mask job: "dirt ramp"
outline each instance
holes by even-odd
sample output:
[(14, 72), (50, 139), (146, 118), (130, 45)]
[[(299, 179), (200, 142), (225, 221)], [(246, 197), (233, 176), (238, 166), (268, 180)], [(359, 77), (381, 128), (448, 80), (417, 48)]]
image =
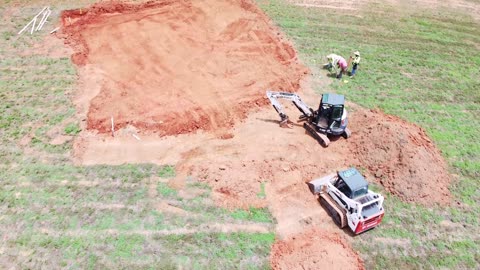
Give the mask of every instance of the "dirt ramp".
[(379, 111), (360, 110), (351, 115), (350, 125), (355, 134), (349, 142), (350, 149), (357, 161), (359, 167), (367, 168), (376, 178), (376, 180), (390, 192), (398, 196), (405, 201), (421, 203), (425, 205), (440, 204), (446, 204), (450, 202), (451, 196), (448, 188), (452, 179), (447, 170), (447, 165), (438, 149), (428, 137), (423, 129), (394, 116), (387, 115)]
[(364, 269), (363, 262), (357, 253), (351, 249), (350, 245), (337, 233), (327, 232), (319, 228), (313, 229), (313, 228), (302, 233), (277, 242), (273, 245), (270, 259), (271, 265), (274, 270), (286, 269), (290, 270), (319, 269), (340, 269), (344, 270), (355, 269)]
[(94, 65), (105, 74), (100, 93), (90, 101), (86, 128), (104, 133), (111, 131), (111, 117), (117, 130), (128, 125), (135, 126), (141, 133), (155, 132), (161, 135), (173, 135), (192, 132), (200, 129), (209, 131), (233, 127), (235, 123), (244, 119), (249, 112), (266, 104), (265, 91), (269, 89), (281, 89), (287, 91), (297, 91), (301, 80), (307, 72), (306, 68), (298, 62), (296, 53), (292, 46), (282, 38), (278, 31), (269, 23), (269, 19), (250, 1), (242, 0), (212, 1), (186, 1), (155, 1), (137, 5), (115, 2), (99, 3), (87, 9), (65, 11), (62, 16), (65, 39), (76, 51), (73, 61), (81, 67), (85, 64)]

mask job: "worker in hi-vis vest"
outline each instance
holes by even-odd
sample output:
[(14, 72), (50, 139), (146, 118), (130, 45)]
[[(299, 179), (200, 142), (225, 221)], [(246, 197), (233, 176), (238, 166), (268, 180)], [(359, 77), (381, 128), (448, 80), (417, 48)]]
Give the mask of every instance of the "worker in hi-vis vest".
[(355, 51), (353, 54), (353, 56), (350, 56), (350, 60), (352, 64), (352, 69), (350, 73), (350, 75), (351, 77), (355, 76), (357, 70), (360, 63), (361, 57), (360, 58), (360, 53), (359, 51)]

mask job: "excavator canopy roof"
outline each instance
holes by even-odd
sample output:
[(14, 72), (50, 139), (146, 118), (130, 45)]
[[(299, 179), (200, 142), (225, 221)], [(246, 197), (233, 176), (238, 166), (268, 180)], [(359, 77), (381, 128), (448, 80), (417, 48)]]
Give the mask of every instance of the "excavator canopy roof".
[(328, 94), (323, 94), (322, 98), (322, 102), (323, 104), (340, 105), (344, 105), (345, 99), (346, 98), (342, 95), (335, 94), (331, 93), (326, 93)]
[(348, 169), (343, 171), (339, 171), (338, 174), (340, 176), (350, 189), (353, 192), (360, 189), (368, 186), (368, 183), (358, 170), (354, 168), (350, 168)]

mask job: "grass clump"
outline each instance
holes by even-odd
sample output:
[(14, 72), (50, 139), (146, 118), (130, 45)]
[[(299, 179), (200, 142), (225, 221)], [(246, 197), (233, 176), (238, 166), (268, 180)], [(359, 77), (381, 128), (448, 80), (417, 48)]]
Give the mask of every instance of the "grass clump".
[(164, 183), (158, 183), (157, 188), (158, 193), (162, 196), (165, 197), (172, 197), (177, 195), (177, 191), (174, 189), (168, 186), (168, 184)]
[(262, 222), (267, 223), (271, 223), (273, 219), (270, 212), (265, 208), (254, 208), (252, 207), (248, 209), (250, 210), (245, 210), (241, 209), (231, 212), (231, 216), (235, 219), (247, 221)]
[(175, 177), (176, 173), (175, 172), (175, 167), (173, 166), (168, 165), (161, 167), (161, 168), (158, 172), (158, 176), (164, 178), (168, 178)]
[(70, 135), (77, 135), (81, 130), (78, 124), (76, 123), (71, 123), (67, 125), (64, 130), (65, 134)]

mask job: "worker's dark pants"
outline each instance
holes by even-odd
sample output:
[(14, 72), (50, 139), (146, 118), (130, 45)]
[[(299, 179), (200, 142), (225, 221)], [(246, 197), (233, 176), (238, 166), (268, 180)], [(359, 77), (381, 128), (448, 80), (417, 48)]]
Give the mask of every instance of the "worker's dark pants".
[(346, 69), (340, 69), (340, 70), (336, 77), (337, 79), (341, 79), (343, 75), (344, 72), (346, 72)]
[(353, 64), (351, 74), (351, 76), (354, 76), (357, 70), (358, 64)]

